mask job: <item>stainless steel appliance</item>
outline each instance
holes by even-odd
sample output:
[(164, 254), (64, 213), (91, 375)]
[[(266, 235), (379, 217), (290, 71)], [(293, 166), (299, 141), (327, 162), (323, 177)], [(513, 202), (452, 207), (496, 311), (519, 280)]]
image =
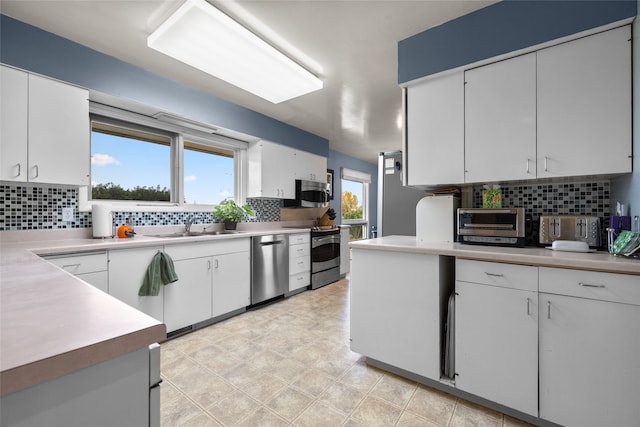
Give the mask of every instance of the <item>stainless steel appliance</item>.
[(326, 230), (320, 230), (312, 229), (311, 234), (311, 288), (314, 289), (339, 280), (340, 276), (340, 230), (337, 228)]
[(525, 216), (523, 208), (508, 208), (496, 209), (474, 208), (459, 208), (457, 217), (458, 221), (458, 240), (462, 243), (490, 245), (505, 246), (525, 246), (526, 242)]
[(551, 244), (557, 240), (572, 240), (586, 242), (591, 247), (597, 248), (601, 246), (601, 236), (602, 232), (600, 218), (593, 216), (580, 216), (559, 215), (555, 216), (540, 216), (539, 239), (540, 244)]
[(299, 207), (328, 207), (329, 199), (329, 184), (325, 182), (310, 181), (302, 180), (296, 180), (296, 196), (295, 205)]
[[(416, 236), (416, 204), (426, 195), (425, 191), (404, 186), (402, 181), (403, 169), (402, 151), (380, 152), (378, 163), (378, 197), (377, 220), (377, 236), (401, 235)], [(455, 212), (451, 212), (451, 217), (455, 217)]]
[(289, 274), (288, 236), (284, 234), (271, 235), (257, 236), (252, 237), (251, 252), (251, 305), (257, 304), (282, 295), (286, 292), (288, 286)]

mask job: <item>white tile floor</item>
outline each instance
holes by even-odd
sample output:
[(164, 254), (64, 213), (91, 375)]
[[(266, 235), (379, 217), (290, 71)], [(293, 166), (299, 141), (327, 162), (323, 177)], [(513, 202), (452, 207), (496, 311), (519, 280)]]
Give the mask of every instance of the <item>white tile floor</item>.
[(342, 280), (314, 291), (308, 291), (271, 305), (235, 317), (162, 344), (161, 425), (174, 427), (237, 426), (426, 426), (527, 426), (523, 422), (383, 371), (366, 365), (364, 357), (349, 350), (349, 301), (348, 280)]

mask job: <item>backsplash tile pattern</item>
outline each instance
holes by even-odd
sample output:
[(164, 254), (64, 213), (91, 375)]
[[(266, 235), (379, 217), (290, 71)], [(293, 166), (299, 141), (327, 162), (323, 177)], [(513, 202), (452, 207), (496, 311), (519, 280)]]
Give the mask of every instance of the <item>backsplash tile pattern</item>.
[[(535, 245), (538, 241), (539, 229), (539, 219), (541, 215), (577, 215), (596, 216), (601, 219), (602, 234), (601, 239), (606, 243), (606, 228), (609, 222), (610, 212), (610, 181), (596, 181), (595, 182), (573, 183), (539, 183), (506, 185), (502, 186), (502, 206), (506, 208), (524, 207), (526, 214), (531, 214), (532, 220), (531, 236)], [(473, 187), (473, 207), (482, 207), (482, 187)]]
[[(0, 186), (0, 231), (88, 228), (92, 227), (91, 212), (78, 212), (78, 191), (76, 187), (66, 186), (49, 186), (20, 183), (2, 182)], [(214, 223), (212, 212), (114, 212), (114, 226), (130, 221), (132, 226), (179, 225), (184, 223), (186, 219), (191, 218), (196, 223)], [(247, 203), (255, 210), (255, 218), (250, 218), (250, 222), (280, 221), (279, 200), (248, 199)], [(62, 220), (62, 208), (68, 208), (74, 209), (74, 221), (66, 222)]]

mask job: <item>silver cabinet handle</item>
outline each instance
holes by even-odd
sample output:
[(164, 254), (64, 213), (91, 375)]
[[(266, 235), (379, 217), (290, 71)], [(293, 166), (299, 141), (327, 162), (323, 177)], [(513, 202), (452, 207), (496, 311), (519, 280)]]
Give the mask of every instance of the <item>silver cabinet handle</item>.
[(38, 178), (39, 174), (39, 169), (38, 165), (34, 165), (33, 169), (35, 173), (33, 177), (34, 178)]
[(591, 284), (580, 282), (578, 284), (583, 287), (600, 288), (605, 288), (605, 285), (595, 284)]
[(550, 319), (551, 319), (551, 301), (547, 301), (547, 318)]
[(531, 314), (530, 309), (530, 302), (531, 302), (530, 298), (526, 298), (526, 310), (528, 317)]
[(207, 260), (207, 269), (210, 270), (211, 268), (211, 261), (209, 260)]
[(218, 259), (215, 259), (214, 263), (214, 267), (216, 270), (219, 266), (219, 262)]
[(546, 155), (544, 158), (544, 171), (547, 172), (548, 172), (548, 158)]
[(16, 173), (15, 177), (19, 177), (21, 174), (21, 163), (17, 163), (16, 165), (17, 169), (17, 175)]
[(499, 274), (487, 272), (485, 272), (486, 275), (496, 277), (504, 277), (504, 274)]
[(526, 162), (526, 174), (529, 174), (530, 173), (529, 162), (530, 161), (527, 157)]
[(62, 265), (63, 270), (64, 269), (74, 267), (78, 267), (82, 264), (80, 263), (76, 263), (74, 264)]

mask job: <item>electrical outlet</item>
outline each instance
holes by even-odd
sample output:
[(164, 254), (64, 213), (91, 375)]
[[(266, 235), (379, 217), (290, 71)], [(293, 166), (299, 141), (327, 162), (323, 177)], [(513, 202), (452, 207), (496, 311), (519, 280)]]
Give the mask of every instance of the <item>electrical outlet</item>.
[(74, 209), (72, 208), (62, 208), (62, 221), (66, 222), (70, 222), (74, 220)]

